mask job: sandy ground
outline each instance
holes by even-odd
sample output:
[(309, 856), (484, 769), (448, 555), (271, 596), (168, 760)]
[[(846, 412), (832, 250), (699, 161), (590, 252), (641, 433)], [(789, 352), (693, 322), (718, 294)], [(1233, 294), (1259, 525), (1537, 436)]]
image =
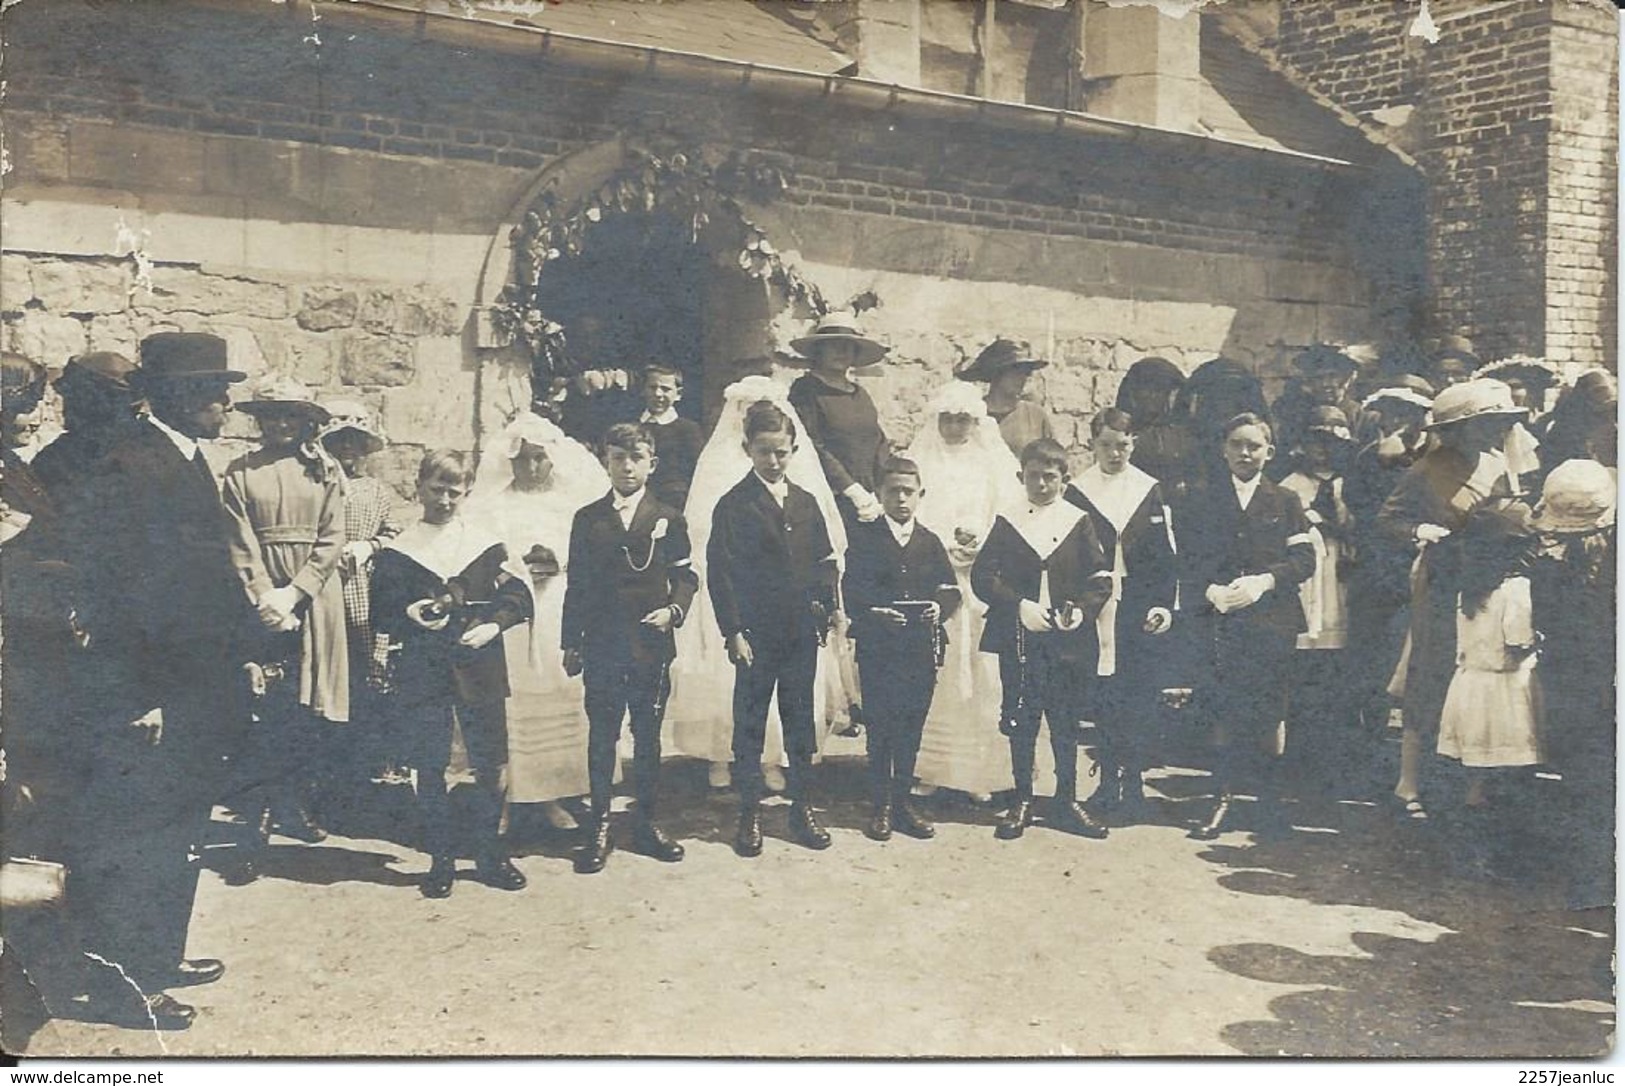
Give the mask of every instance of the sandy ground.
[(515, 817), (527, 891), (503, 894), (463, 877), (449, 900), (425, 901), (414, 888), (425, 858), (381, 836), (335, 836), (321, 846), (276, 843), (265, 878), (236, 888), (204, 872), (189, 953), (225, 958), (229, 971), (218, 984), (177, 992), (199, 1008), (191, 1030), (162, 1035), (79, 1022), (47, 1021), (27, 1042), (29, 1055), (375, 1055), (616, 1054), (653, 1055), (1063, 1055), (1582, 1056), (1606, 1051), (1613, 1033), (1612, 916), (1561, 910), (1562, 890), (1536, 866), (1507, 881), (1457, 875), (1442, 833), (1402, 825), (1374, 804), (1345, 800), (1296, 805), (1291, 837), (1266, 844), (1241, 831), (1207, 844), (1187, 840), (1184, 825), (1202, 814), (1200, 780), (1176, 776), (1159, 781), (1154, 823), (1115, 830), (1108, 841), (1088, 841), (1040, 827), (1016, 843), (993, 839), (993, 813), (953, 796), (932, 798), (938, 840), (866, 840), (859, 765), (838, 760), (820, 769), (835, 846), (817, 855), (785, 841), (782, 803), (767, 810), (768, 848), (759, 860), (739, 860), (728, 846), (735, 810), (728, 795), (706, 794), (701, 766), (679, 763), (670, 772), (669, 826), (687, 845), (688, 859), (671, 867), (621, 849), (600, 876), (574, 875), (564, 842)]

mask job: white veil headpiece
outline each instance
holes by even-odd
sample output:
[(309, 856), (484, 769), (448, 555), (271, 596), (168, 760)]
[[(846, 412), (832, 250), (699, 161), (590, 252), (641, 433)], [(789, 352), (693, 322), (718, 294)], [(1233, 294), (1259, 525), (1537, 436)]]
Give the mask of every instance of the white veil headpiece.
[(477, 500), (506, 491), (514, 480), (512, 461), (525, 443), (544, 448), (554, 465), (549, 492), (574, 509), (600, 497), (611, 487), (608, 475), (600, 462), (586, 446), (565, 434), (554, 422), (530, 411), (519, 413), (503, 430), (499, 439), (482, 458), (471, 498)]
[[(983, 397), (975, 385), (954, 379), (937, 392), (927, 407), (924, 424), (906, 453), (919, 467), (925, 493), (916, 512), (920, 522), (935, 531), (951, 546), (953, 529), (964, 528), (984, 537), (998, 511), (1018, 498), (1020, 464), (1003, 439), (997, 421), (989, 415)], [(960, 445), (949, 445), (940, 434), (938, 420), (941, 415), (968, 415), (977, 420), (968, 439)]]
[(744, 450), (744, 419), (749, 407), (758, 402), (769, 401), (790, 417), (796, 428), (797, 440), (787, 473), (788, 479), (814, 496), (824, 519), (837, 559), (844, 564), (846, 538), (840, 514), (807, 430), (788, 397), (788, 387), (772, 377), (752, 374), (725, 388), (721, 415), (697, 461), (685, 510), (694, 552), (694, 563), (702, 572), (714, 509), (719, 499), (744, 478), (753, 466)]

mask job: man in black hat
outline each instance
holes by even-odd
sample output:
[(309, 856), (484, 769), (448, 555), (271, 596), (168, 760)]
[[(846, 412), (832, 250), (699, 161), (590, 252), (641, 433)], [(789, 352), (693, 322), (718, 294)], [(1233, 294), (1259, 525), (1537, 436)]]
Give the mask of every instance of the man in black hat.
[(127, 436), (131, 427), (142, 424), (139, 410), (144, 398), (136, 385), (138, 368), (131, 360), (115, 352), (96, 352), (73, 357), (53, 384), (62, 401), (66, 431), (43, 449), (33, 460), (33, 469), (47, 489), (59, 489), (84, 476), (92, 464)]
[(246, 375), (226, 368), (226, 341), (203, 333), (162, 333), (142, 341), (140, 388), (151, 407), (151, 418), (124, 428), (113, 445), (69, 486), (67, 546), (85, 583), (84, 627), (90, 643), (76, 712), (97, 737), (87, 816), (95, 842), (69, 893), (84, 904), (86, 943), (121, 972), (108, 970), (95, 1005), (98, 1016), (147, 1028), (185, 1029), (194, 1010), (163, 992), (167, 987), (212, 982), (225, 968), (217, 959), (183, 959), (198, 872), (191, 855), (206, 827), (240, 706), (230, 644), (249, 616), (232, 570), (217, 485), (198, 442), (219, 436), (230, 409), (228, 386)]

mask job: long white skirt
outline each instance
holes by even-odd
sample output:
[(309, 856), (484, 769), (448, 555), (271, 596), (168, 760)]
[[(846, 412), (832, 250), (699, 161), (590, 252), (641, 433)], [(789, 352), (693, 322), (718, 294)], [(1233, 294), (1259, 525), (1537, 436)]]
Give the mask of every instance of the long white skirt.
[(525, 804), (581, 795), (588, 791), (587, 756), (588, 731), (582, 681), (564, 674), (560, 641), (565, 578), (557, 575), (536, 588), (535, 635), (539, 640), (533, 662), (531, 644), (532, 630), (529, 625), (514, 626), (503, 635), (511, 692), (507, 705), (509, 744), (508, 801)]

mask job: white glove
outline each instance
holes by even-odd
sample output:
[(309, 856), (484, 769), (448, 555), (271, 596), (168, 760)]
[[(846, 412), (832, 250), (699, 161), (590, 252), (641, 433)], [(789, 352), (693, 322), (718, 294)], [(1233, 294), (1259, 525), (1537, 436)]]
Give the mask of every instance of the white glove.
[(372, 558), (375, 550), (373, 542), (369, 540), (358, 540), (344, 543), (342, 550), (342, 561), (346, 569), (353, 572)]
[(1415, 530), (1415, 538), (1418, 543), (1425, 544), (1439, 543), (1451, 535), (1451, 530), (1439, 525), (1428, 523), (1424, 523), (1417, 526)]
[(1239, 577), (1230, 586), (1239, 599), (1241, 608), (1249, 607), (1257, 603), (1264, 594), (1275, 588), (1275, 579), (1272, 573), (1261, 574)]
[(495, 622), (485, 622), (474, 626), (464, 633), (459, 640), (460, 645), (473, 649), (478, 649), (484, 647), (501, 634), (501, 627)]
[(1051, 632), (1053, 628), (1049, 613), (1035, 601), (1022, 599), (1019, 604), (1018, 613), (1020, 622), (1023, 628), (1032, 633)]
[(1244, 605), (1234, 585), (1220, 585), (1214, 584), (1207, 587), (1205, 597), (1210, 604), (1219, 614), (1228, 614)]

